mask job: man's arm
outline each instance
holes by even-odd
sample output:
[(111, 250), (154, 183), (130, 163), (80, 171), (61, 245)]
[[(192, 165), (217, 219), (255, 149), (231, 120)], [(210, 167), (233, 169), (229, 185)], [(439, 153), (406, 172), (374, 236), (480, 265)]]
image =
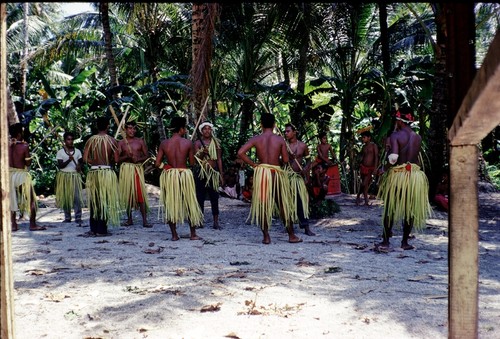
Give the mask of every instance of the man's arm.
[(160, 168), (161, 168), (160, 166), (162, 163), (163, 158), (164, 154), (163, 147), (163, 141), (160, 145), (158, 153), (155, 160), (155, 167)]
[(194, 153), (194, 143), (190, 142), (188, 157), (189, 165), (190, 167), (194, 166), (195, 162)]
[(244, 162), (252, 167), (256, 167), (258, 165), (254, 162), (253, 162), (247, 154), (247, 153), (254, 145), (253, 141), (251, 138), (250, 140), (246, 142), (243, 146), (241, 146), (237, 153), (241, 160), (245, 161)]

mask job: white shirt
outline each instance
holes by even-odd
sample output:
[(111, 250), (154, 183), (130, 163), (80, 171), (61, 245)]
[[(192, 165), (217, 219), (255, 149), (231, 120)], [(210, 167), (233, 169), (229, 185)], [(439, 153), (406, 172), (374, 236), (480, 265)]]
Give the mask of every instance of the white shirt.
[[(82, 154), (80, 150), (76, 148), (74, 148), (74, 153), (73, 155), (74, 161), (70, 161), (66, 167), (60, 170), (64, 172), (76, 172), (76, 165), (82, 157)], [(57, 160), (61, 160), (65, 162), (69, 159), (69, 155), (66, 152), (64, 148), (62, 148), (57, 152), (56, 157)]]

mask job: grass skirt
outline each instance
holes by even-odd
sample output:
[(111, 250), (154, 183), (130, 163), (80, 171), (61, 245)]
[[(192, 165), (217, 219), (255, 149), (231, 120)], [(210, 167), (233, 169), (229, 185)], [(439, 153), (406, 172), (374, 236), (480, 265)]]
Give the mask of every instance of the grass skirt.
[(167, 170), (164, 170), (160, 176), (160, 203), (159, 214), (163, 217), (166, 222), (175, 223), (182, 223), (187, 219), (192, 227), (198, 227), (203, 224), (203, 214), (197, 200), (193, 172), (189, 169), (175, 168), (171, 168)]
[(91, 207), (94, 213), (93, 217), (97, 219), (106, 220), (112, 226), (120, 226), (120, 215), (121, 213), (118, 194), (118, 182), (116, 174), (112, 169), (95, 169), (88, 172), (86, 181), (87, 195), (87, 206)]
[[(120, 204), (123, 209), (131, 210), (138, 207), (139, 201), (144, 201), (146, 213), (150, 210), (146, 192), (147, 192), (145, 185), (144, 169), (142, 164), (126, 163), (122, 163), (120, 167), (119, 178), (119, 192)], [(140, 193), (137, 188), (136, 184), (140, 184)], [(142, 193), (142, 199), (138, 196)], [(138, 178), (135, 178), (137, 174)]]
[(413, 222), (414, 229), (419, 230), (424, 228), (427, 218), (433, 213), (428, 198), (428, 191), (429, 187), (428, 180), (425, 174), (418, 165), (409, 163), (390, 168), (382, 178), (377, 197), (384, 201), (384, 208), (382, 216), (382, 222), (387, 217), (390, 224), (405, 220), (410, 223)]
[(297, 204), (299, 198), (302, 202), (303, 210), (305, 219), (309, 219), (309, 194), (303, 177), (294, 171), (290, 169), (287, 172), (289, 176), (290, 182), (291, 195), (292, 203), (292, 220), (294, 223), (299, 222), (298, 213), (297, 215), (298, 208)]
[(82, 201), (82, 178), (81, 174), (75, 171), (69, 172), (59, 171), (56, 175), (55, 196), (56, 206), (66, 211), (73, 209), (74, 205), (75, 198), (75, 194), (77, 194), (80, 201)]
[[(30, 206), (31, 206), (32, 198), (35, 198), (35, 193), (31, 175), (26, 169), (21, 169), (9, 167), (10, 177), (10, 208), (11, 212), (16, 212), (18, 211), (29, 216), (31, 211)], [(35, 204), (35, 208), (37, 208), (37, 204)]]
[(282, 201), (284, 223), (286, 227), (290, 224), (287, 222), (293, 219), (293, 204), (290, 186), (290, 181), (285, 171), (278, 166), (261, 164), (254, 168), (254, 185), (250, 213), (249, 218), (251, 222), (258, 225), (262, 228), (266, 225), (270, 228), (272, 221), (272, 217), (279, 214), (279, 202)]

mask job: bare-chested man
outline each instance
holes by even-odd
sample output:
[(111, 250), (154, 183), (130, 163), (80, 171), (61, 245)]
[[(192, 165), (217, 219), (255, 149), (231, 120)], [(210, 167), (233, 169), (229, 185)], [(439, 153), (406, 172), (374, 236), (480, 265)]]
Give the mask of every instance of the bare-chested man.
[(118, 183), (117, 176), (112, 166), (118, 162), (118, 142), (112, 136), (108, 135), (109, 125), (109, 118), (101, 117), (97, 119), (96, 125), (98, 132), (89, 138), (85, 145), (84, 150), (83, 161), (89, 165), (90, 169), (87, 174), (86, 182), (87, 196), (87, 204), (90, 209), (90, 236), (104, 236), (109, 235), (108, 230), (108, 224), (118, 226), (120, 222), (120, 207), (118, 193)]
[(320, 163), (325, 163), (328, 167), (332, 166), (337, 162), (335, 154), (332, 145), (328, 143), (327, 136), (327, 132), (321, 132), (318, 136), (320, 141), (316, 147), (317, 153), (316, 159), (312, 164), (312, 168), (313, 168)]
[(196, 195), (201, 210), (204, 211), (204, 203), (207, 192), (209, 197), (213, 219), (213, 229), (221, 229), (219, 221), (219, 197), (218, 188), (224, 186), (224, 175), (222, 161), (222, 153), (220, 141), (213, 136), (213, 124), (207, 121), (200, 124), (199, 129), (201, 136), (196, 140), (194, 145), (195, 149), (195, 158), (198, 164), (195, 171)]
[(125, 138), (118, 143), (118, 148), (120, 168), (119, 179), (119, 194), (121, 206), (126, 210), (127, 216), (127, 220), (121, 226), (133, 226), (132, 209), (139, 207), (142, 218), (143, 227), (149, 228), (153, 226), (147, 222), (147, 212), (149, 212), (149, 206), (145, 184), (144, 170), (143, 163), (148, 157), (148, 150), (144, 139), (136, 137), (137, 125), (134, 121), (125, 122)]
[[(155, 166), (163, 170), (160, 177), (160, 208), (165, 214), (165, 220), (169, 225), (172, 235), (171, 241), (177, 241), (179, 238), (176, 227), (177, 223), (182, 223), (187, 219), (189, 223), (191, 240), (200, 240), (196, 233), (196, 228), (203, 224), (203, 214), (198, 203), (196, 198), (194, 177), (191, 169), (186, 168), (188, 162), (190, 167), (194, 165), (194, 144), (183, 136), (187, 133), (186, 119), (182, 117), (174, 117), (171, 121), (171, 128), (173, 132), (172, 137), (161, 142), (155, 163)], [(166, 163), (163, 162), (165, 157)]]
[[(263, 234), (263, 244), (271, 244), (269, 232), (275, 205), (278, 204), (280, 215), (288, 233), (290, 243), (297, 243), (303, 241), (294, 234), (292, 218), (293, 220), (293, 213), (292, 209), (293, 203), (290, 191), (290, 184), (285, 171), (280, 167), (281, 163), (285, 164), (289, 162), (289, 156), (286, 147), (286, 142), (282, 137), (274, 133), (275, 119), (273, 115), (269, 113), (262, 113), (261, 120), (262, 133), (249, 139), (238, 151), (238, 156), (247, 164), (254, 168), (254, 188), (252, 196), (251, 210), (250, 214), (252, 222), (256, 222), (261, 227)], [(256, 153), (259, 163), (254, 162), (246, 153), (253, 148), (256, 148)]]
[(9, 150), (10, 193), (11, 225), (12, 231), (18, 231), (18, 225), (16, 220), (17, 216), (17, 212), (25, 213), (29, 215), (30, 219), (28, 228), (32, 231), (46, 230), (46, 227), (38, 226), (36, 222), (37, 203), (31, 175), (28, 170), (32, 159), (30, 153), (28, 144), (24, 141), (23, 134), (23, 127), (21, 123), (17, 123), (9, 126), (9, 132), (11, 139)]
[(285, 125), (285, 136), (289, 144), (288, 150), (290, 159), (290, 165), (294, 173), (290, 177), (290, 181), (292, 192), (292, 196), (295, 196), (294, 202), (295, 210), (297, 214), (293, 221), (298, 219), (299, 227), (305, 230), (305, 234), (309, 236), (313, 236), (316, 234), (310, 230), (309, 219), (309, 196), (306, 183), (308, 183), (310, 179), (310, 155), (308, 146), (297, 138), (297, 131), (294, 125), (290, 123)]
[(368, 190), (372, 181), (372, 177), (377, 175), (378, 162), (379, 152), (378, 147), (372, 140), (372, 136), (369, 130), (361, 133), (362, 142), (364, 144), (361, 150), (361, 156), (360, 171), (361, 183), (356, 199), (356, 205), (360, 205), (360, 196), (362, 192), (365, 202), (365, 206), (369, 206), (369, 201)]
[[(407, 125), (415, 120), (409, 108), (401, 108), (396, 114), (396, 130), (390, 135), (390, 153), (388, 157), (388, 164), (389, 168), (382, 180), (378, 195), (384, 202), (384, 209), (382, 217), (384, 225), (383, 240), (377, 247), (382, 248), (389, 248), (389, 239), (392, 234), (393, 223), (403, 220), (403, 233), (401, 249), (408, 250), (415, 248), (407, 243), (414, 225), (418, 229), (422, 229), (432, 210), (428, 200), (428, 181), (426, 176), (419, 166), (419, 155), (421, 148), (421, 137)], [(391, 192), (398, 192), (392, 196)]]

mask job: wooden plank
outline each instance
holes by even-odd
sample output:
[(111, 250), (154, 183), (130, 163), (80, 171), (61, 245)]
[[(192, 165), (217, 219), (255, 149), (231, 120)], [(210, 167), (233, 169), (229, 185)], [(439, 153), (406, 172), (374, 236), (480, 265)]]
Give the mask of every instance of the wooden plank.
[(481, 68), (478, 72), (464, 100), (463, 101), (450, 129), (448, 135), (450, 141), (450, 145), (476, 145), (490, 132), (500, 123), (500, 29), (497, 33), (490, 46)]
[(8, 156), (9, 138), (8, 132), (7, 109), (7, 70), (6, 57), (7, 53), (6, 38), (6, 3), (1, 3), (0, 6), (0, 127), (0, 189), (1, 193), (0, 216), (0, 319), (0, 338), (14, 338), (14, 295), (12, 266), (11, 247), (11, 219), (9, 195), (9, 184), (10, 180)]
[(449, 338), (478, 338), (478, 221), (478, 170), (477, 161), (479, 152), (477, 145), (469, 145), (465, 146), (450, 146), (450, 197), (449, 228)]

